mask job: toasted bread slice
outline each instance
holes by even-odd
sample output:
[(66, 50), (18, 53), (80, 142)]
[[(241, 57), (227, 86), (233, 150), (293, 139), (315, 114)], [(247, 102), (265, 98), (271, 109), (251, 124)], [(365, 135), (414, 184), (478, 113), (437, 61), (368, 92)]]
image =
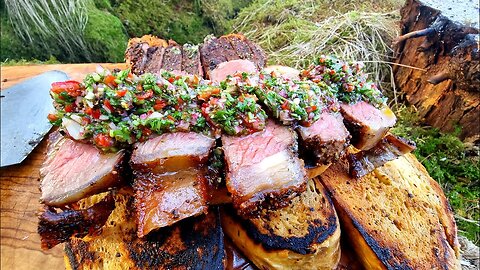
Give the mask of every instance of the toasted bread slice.
[(413, 155), (408, 154), (379, 167), (371, 173), (359, 179), (351, 178), (348, 173), (348, 165), (346, 161), (342, 160), (333, 165), (319, 177), (331, 194), (341, 222), (343, 231), (347, 234), (351, 244), (366, 269), (459, 269), (458, 252), (458, 242), (456, 236), (456, 227), (452, 211), (438, 183), (433, 180)]
[[(223, 233), (221, 228), (219, 215), (216, 209), (211, 210), (208, 214), (184, 220), (172, 226), (164, 228), (144, 238), (138, 238), (136, 234), (136, 225), (133, 216), (133, 191), (124, 189), (115, 196), (116, 207), (110, 216), (100, 235), (82, 238), (74, 238), (65, 244), (65, 261), (67, 269), (196, 269), (224, 269), (225, 255), (223, 240)], [(82, 203), (82, 208), (98, 201), (100, 196), (96, 196), (85, 199)]]
[(314, 180), (309, 180), (306, 191), (291, 201), (289, 206), (275, 210), (263, 210), (258, 217), (245, 220), (235, 215), (233, 208), (225, 208), (222, 212), (222, 223), (225, 233), (242, 252), (249, 259), (260, 269), (335, 269), (340, 259), (340, 228), (335, 210), (322, 185)]

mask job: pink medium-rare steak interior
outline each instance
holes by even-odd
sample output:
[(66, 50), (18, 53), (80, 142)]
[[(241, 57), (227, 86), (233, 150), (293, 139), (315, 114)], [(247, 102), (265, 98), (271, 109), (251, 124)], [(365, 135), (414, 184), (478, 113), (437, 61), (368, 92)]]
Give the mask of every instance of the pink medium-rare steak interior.
[(317, 164), (327, 164), (333, 162), (342, 156), (348, 146), (350, 135), (343, 122), (343, 118), (340, 113), (327, 112), (323, 112), (318, 120), (308, 127), (300, 126), (297, 129), (301, 139), (302, 151), (306, 152), (306, 156), (313, 158)]
[(258, 71), (254, 63), (248, 60), (238, 59), (239, 60), (234, 60), (220, 63), (215, 69), (210, 72), (210, 80), (218, 82), (225, 80), (229, 75), (233, 75), (237, 73), (243, 73), (241, 72), (252, 73), (257, 73)]
[(156, 173), (161, 173), (167, 171), (176, 171), (198, 165), (206, 160), (215, 142), (213, 138), (193, 132), (178, 132), (174, 133), (166, 133), (140, 143), (136, 143), (131, 159), (131, 164), (133, 168), (138, 170), (144, 168)]
[(134, 187), (136, 191), (135, 194), (135, 203), (137, 214), (138, 236), (142, 237), (154, 230), (171, 225), (180, 220), (190, 217), (199, 215), (206, 212), (208, 208), (207, 204), (206, 181), (204, 171), (193, 169), (160, 175), (154, 174), (142, 174), (136, 176)]
[(361, 150), (367, 150), (373, 147), (381, 140), (391, 127), (395, 125), (396, 121), (396, 117), (392, 111), (387, 107), (379, 109), (364, 101), (353, 104), (341, 104), (341, 112), (344, 118), (345, 124), (352, 136), (352, 144), (357, 148)]
[(41, 201), (48, 205), (55, 206), (60, 206), (78, 201), (80, 199), (93, 194), (104, 191), (112, 187), (121, 182), (121, 174), (123, 167), (124, 151), (120, 151), (116, 153), (103, 153), (92, 145), (78, 142), (64, 137), (59, 133), (55, 132), (50, 135), (47, 157), (40, 170), (41, 180), (40, 187), (42, 194)]
[(265, 130), (242, 137), (223, 136), (222, 140), (227, 169), (226, 181), (227, 189), (232, 195), (233, 202), (239, 214), (246, 215), (253, 213), (265, 206), (267, 201), (269, 207), (276, 208), (286, 205), (290, 199), (305, 189), (306, 178), (303, 163), (296, 155), (297, 146), (295, 133), (288, 127), (278, 125), (269, 120)]

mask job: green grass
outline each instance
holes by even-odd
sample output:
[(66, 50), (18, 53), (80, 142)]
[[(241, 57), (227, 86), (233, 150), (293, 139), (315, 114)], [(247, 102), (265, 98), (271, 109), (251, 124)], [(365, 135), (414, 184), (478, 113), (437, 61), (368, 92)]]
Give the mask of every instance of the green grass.
[(438, 129), (427, 126), (419, 125), (420, 121), (413, 107), (408, 107), (402, 106), (397, 111), (399, 121), (392, 132), (398, 135), (414, 140), (417, 144), (417, 149), (413, 152), (417, 158), (425, 167), (429, 173), (443, 188), (455, 213), (457, 223), (460, 234), (465, 236), (477, 245), (480, 243), (480, 207), (478, 199), (480, 196), (480, 173), (479, 150), (464, 144), (457, 136), (460, 132), (459, 128), (453, 133), (442, 133)]
[(51, 64), (57, 64), (61, 63), (53, 56), (49, 56), (51, 57), (49, 59), (44, 61), (36, 59), (32, 59), (28, 60), (26, 59), (12, 60), (6, 60), (2, 62), (1, 61), (1, 66), (17, 66), (32, 65)]

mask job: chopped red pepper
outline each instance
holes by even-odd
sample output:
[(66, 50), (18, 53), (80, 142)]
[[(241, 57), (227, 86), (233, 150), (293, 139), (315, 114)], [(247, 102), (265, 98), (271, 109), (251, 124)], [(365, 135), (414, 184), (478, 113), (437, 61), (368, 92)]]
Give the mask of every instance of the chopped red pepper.
[(310, 106), (306, 108), (307, 113), (309, 113), (315, 111), (317, 108), (317, 106), (313, 105), (314, 106)]
[(58, 120), (58, 116), (55, 114), (51, 114), (50, 112), (47, 117), (49, 121), (54, 122)]
[(155, 101), (155, 105), (153, 107), (154, 110), (158, 111), (164, 108), (167, 104), (164, 100), (158, 99)]
[(114, 142), (112, 138), (105, 134), (101, 133), (100, 133), (94, 136), (94, 143), (99, 146), (104, 148), (113, 146)]
[(71, 80), (69, 81), (52, 83), (51, 87), (51, 91), (54, 93), (58, 94), (62, 92), (67, 92), (70, 96), (75, 97), (80, 96), (82, 92), (80, 88), (80, 83), (76, 81)]
[(153, 96), (153, 90), (150, 89), (145, 92), (140, 94), (138, 94), (136, 95), (137, 99), (142, 100), (150, 98)]
[(288, 110), (289, 108), (289, 104), (287, 100), (285, 100), (283, 104), (282, 103), (281, 107), (283, 110)]
[(112, 75), (107, 75), (104, 80), (104, 83), (112, 87), (116, 87), (117, 85), (116, 81), (115, 83), (116, 77)]
[(65, 112), (66, 112), (70, 113), (74, 111), (75, 106), (72, 102), (72, 104), (67, 104), (65, 107)]
[(128, 90), (117, 90), (116, 95), (119, 97), (124, 97), (126, 95), (127, 91)]
[(114, 109), (109, 100), (107, 99), (104, 100), (104, 105), (111, 111), (109, 112), (113, 112), (114, 110)]

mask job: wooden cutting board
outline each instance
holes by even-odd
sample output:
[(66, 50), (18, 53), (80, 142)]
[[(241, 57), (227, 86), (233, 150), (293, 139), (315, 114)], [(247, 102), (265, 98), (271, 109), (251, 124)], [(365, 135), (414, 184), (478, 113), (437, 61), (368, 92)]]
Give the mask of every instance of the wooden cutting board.
[[(50, 270), (65, 269), (63, 258), (63, 244), (44, 252), (40, 247), (40, 239), (37, 233), (37, 212), (41, 209), (39, 185), (39, 169), (46, 153), (46, 140), (44, 139), (30, 155), (21, 164), (0, 168), (0, 207), (1, 211), (0, 220), (1, 227), (0, 234), (1, 263), (0, 269), (46, 269)], [(88, 73), (95, 71), (98, 64), (58, 64), (54, 65), (16, 66), (1, 67), (1, 90), (5, 89), (24, 80), (51, 70), (60, 70), (68, 74), (72, 79), (81, 80)], [(118, 68), (127, 68), (125, 63), (117, 64), (99, 64), (109, 69)]]

